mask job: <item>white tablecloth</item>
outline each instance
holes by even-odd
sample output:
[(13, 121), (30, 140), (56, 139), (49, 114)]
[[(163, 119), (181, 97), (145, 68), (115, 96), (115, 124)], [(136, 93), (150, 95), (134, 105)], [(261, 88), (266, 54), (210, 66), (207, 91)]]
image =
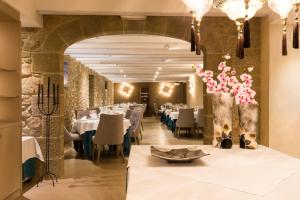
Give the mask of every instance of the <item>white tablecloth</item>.
[[(99, 122), (99, 119), (94, 120), (92, 119), (89, 119), (85, 120), (77, 120), (75, 121), (71, 132), (76, 132), (80, 134), (84, 134), (86, 131), (90, 131), (97, 130)], [(131, 126), (130, 120), (124, 118), (123, 122), (124, 126), (124, 135), (126, 134), (126, 130)]]
[(42, 161), (44, 162), (44, 158), (39, 145), (35, 138), (31, 136), (22, 136), (22, 162), (23, 164), (28, 160), (32, 158), (37, 158)]
[(176, 200), (199, 200), (197, 199), (214, 200), (280, 200), (284, 199), (291, 200), (300, 200), (300, 194), (299, 186), (300, 182), (300, 160), (271, 149), (261, 146), (256, 150), (251, 150), (241, 149), (236, 146), (230, 150), (225, 150), (203, 145), (202, 148), (204, 152), (212, 154), (191, 163), (183, 164), (170, 164), (165, 161), (155, 158), (150, 155), (150, 146), (132, 146), (129, 162), (129, 170), (127, 200), (147, 200), (154, 199), (165, 200), (169, 199)]
[[(178, 119), (179, 113), (178, 111), (174, 112), (171, 112), (169, 115), (169, 117), (172, 119), (170, 120)], [(194, 118), (196, 119), (198, 112), (194, 112)]]
[(169, 116), (172, 111), (172, 109), (166, 109), (165, 111), (165, 115), (168, 116)]

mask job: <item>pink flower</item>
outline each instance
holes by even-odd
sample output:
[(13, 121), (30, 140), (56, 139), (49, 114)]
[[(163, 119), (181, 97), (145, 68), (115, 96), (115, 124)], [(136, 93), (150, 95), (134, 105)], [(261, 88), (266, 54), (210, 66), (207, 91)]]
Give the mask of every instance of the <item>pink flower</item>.
[(218, 70), (222, 71), (226, 66), (226, 62), (220, 62), (219, 67), (218, 65)]

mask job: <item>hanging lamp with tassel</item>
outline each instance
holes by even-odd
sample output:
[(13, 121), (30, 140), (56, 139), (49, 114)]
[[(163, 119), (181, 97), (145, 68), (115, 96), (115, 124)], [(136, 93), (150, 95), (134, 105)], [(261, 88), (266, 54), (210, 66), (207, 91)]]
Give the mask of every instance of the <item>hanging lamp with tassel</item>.
[(287, 29), (287, 18), (286, 18), (284, 19), (283, 20), (283, 30), (282, 45), (282, 55), (285, 56), (287, 55), (287, 35), (286, 37)]
[[(244, 48), (250, 48), (251, 44), (250, 39), (250, 26), (249, 22), (248, 15), (246, 14), (244, 24), (243, 36), (244, 38)], [(249, 0), (244, 0), (245, 4), (246, 13), (247, 12), (249, 8)]]
[(201, 55), (201, 42), (200, 27), (200, 21), (201, 20), (197, 21), (197, 26), (196, 30), (197, 28), (196, 39), (196, 55)]
[(237, 21), (236, 24), (237, 24), (238, 34), (238, 39), (237, 43), (236, 56), (241, 59), (245, 58), (244, 57), (244, 35), (243, 30), (244, 26), (243, 21)]
[(293, 28), (293, 48), (295, 49), (299, 49), (299, 21), (298, 23), (299, 15), (299, 11), (300, 3), (296, 3), (298, 2), (294, 3), (294, 10), (296, 14), (295, 19), (294, 25)]
[(195, 16), (193, 12), (192, 11), (193, 16), (192, 14), (191, 30), (191, 52), (194, 52), (196, 50), (195, 37), (195, 24), (194, 26)]

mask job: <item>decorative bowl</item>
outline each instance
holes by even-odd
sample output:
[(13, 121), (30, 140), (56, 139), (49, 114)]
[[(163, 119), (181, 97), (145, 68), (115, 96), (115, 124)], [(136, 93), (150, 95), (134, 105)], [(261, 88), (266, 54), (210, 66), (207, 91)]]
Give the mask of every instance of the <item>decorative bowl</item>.
[(204, 153), (200, 148), (199, 146), (181, 147), (175, 148), (171, 148), (160, 146), (151, 146), (151, 155), (158, 158), (165, 160), (169, 162), (174, 162), (178, 163), (187, 162), (191, 162), (196, 159), (209, 155), (209, 154)]

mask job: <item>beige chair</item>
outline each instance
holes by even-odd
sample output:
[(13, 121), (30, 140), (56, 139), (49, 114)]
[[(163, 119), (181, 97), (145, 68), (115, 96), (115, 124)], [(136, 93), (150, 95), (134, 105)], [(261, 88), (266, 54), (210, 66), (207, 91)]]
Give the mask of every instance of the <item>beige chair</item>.
[(203, 109), (198, 109), (198, 113), (196, 119), (195, 125), (196, 139), (199, 135), (200, 137), (200, 131), (201, 129), (201, 133), (203, 136), (204, 122)]
[(94, 110), (96, 110), (97, 114), (101, 113), (100, 112), (100, 108), (99, 107), (96, 107), (92, 108), (88, 108), (89, 111)]
[(124, 128), (123, 123), (123, 114), (113, 114), (115, 115), (107, 114), (101, 114), (100, 117), (100, 121), (97, 130), (96, 134), (93, 138), (93, 144), (97, 146), (98, 154), (97, 158), (97, 162), (99, 162), (100, 158), (101, 151), (105, 145), (117, 145), (117, 151), (118, 155), (120, 153), (124, 163), (125, 161), (123, 151)]
[(85, 116), (87, 118), (89, 118), (89, 115), (90, 111), (88, 110), (75, 110), (75, 115), (76, 119), (80, 119)]
[(129, 129), (131, 137), (133, 137), (137, 142), (137, 144), (139, 144), (139, 140), (138, 136), (140, 135), (142, 139), (141, 128), (141, 121), (143, 113), (143, 112), (141, 108), (137, 108), (133, 110), (130, 120), (131, 124), (130, 131)]
[(68, 145), (73, 143), (73, 145), (72, 145), (75, 150), (80, 153), (83, 153), (83, 146), (82, 139), (79, 133), (73, 133), (68, 131), (66, 127), (64, 127), (64, 141), (65, 145)]
[(176, 122), (176, 126), (175, 135), (176, 137), (180, 137), (180, 131), (183, 129), (187, 130), (185, 131), (191, 130), (194, 135), (194, 110), (193, 108), (189, 108), (187, 109), (179, 109), (179, 113), (178, 118)]

